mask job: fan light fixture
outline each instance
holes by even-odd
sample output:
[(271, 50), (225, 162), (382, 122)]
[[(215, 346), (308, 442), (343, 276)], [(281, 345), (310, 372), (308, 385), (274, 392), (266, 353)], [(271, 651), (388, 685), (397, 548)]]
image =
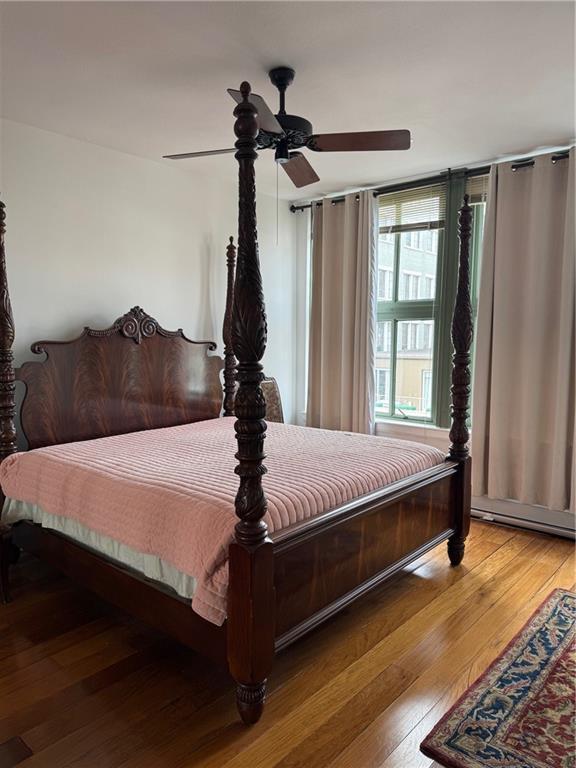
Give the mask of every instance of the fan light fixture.
[(278, 144), (275, 150), (275, 162), (284, 165), (290, 161), (290, 156), (287, 139), (282, 139)]

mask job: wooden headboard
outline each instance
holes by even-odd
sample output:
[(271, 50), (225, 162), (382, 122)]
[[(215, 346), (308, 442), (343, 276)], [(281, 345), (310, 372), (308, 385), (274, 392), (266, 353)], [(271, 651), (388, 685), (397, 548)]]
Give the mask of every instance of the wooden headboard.
[(33, 354), (47, 354), (44, 361), (27, 362), (16, 371), (16, 378), (25, 384), (26, 391), (21, 410), (22, 430), (31, 448), (101, 437), (147, 429), (171, 426), (218, 417), (221, 413), (223, 392), (220, 378), (223, 362), (219, 356), (208, 354), (217, 348), (213, 342), (193, 342), (180, 330), (166, 331), (140, 307), (134, 307), (105, 330), (85, 328), (79, 337), (70, 341), (40, 341), (32, 345)]

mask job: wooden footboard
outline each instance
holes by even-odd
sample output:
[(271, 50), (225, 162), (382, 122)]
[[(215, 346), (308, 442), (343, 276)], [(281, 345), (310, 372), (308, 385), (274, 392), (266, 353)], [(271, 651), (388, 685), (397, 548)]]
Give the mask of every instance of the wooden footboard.
[(384, 491), (376, 492), (338, 509), (286, 529), (274, 536), (274, 579), (276, 598), (276, 651), (285, 647), (357, 599), (426, 551), (452, 536), (457, 528), (452, 500), (456, 491), (458, 464), (448, 461), (443, 465), (396, 483)]

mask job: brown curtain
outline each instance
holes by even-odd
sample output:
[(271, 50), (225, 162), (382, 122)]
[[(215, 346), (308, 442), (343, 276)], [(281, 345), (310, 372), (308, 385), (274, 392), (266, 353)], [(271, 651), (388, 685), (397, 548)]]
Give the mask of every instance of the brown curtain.
[(491, 169), (481, 271), (473, 397), (472, 444), (474, 461), (473, 495), (501, 499), (509, 499), (557, 510), (574, 509), (575, 371), (575, 319), (574, 152), (569, 158), (552, 162), (552, 155), (537, 156), (533, 166), (514, 169), (512, 163), (496, 165)]
[(374, 354), (376, 283), (376, 200), (370, 191), (346, 196), (344, 202), (333, 204), (329, 199), (313, 209), (312, 285), (310, 331), (307, 423), (311, 426), (367, 433), (372, 433), (374, 426)]

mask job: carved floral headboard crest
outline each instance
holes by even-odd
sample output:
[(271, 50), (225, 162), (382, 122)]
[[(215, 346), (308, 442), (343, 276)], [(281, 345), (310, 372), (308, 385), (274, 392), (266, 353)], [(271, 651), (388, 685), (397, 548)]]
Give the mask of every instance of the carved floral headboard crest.
[[(88, 335), (98, 337), (107, 337), (119, 332), (127, 338), (131, 338), (139, 345), (144, 338), (149, 338), (153, 336), (157, 333), (165, 337), (179, 337), (186, 338), (181, 328), (175, 331), (169, 331), (161, 327), (156, 319), (147, 314), (141, 307), (135, 306), (124, 315), (116, 320), (114, 324), (109, 328), (101, 330), (86, 328), (83, 331)], [(208, 349), (213, 350), (217, 349), (215, 342), (193, 342), (188, 339), (192, 343), (208, 344)]]

